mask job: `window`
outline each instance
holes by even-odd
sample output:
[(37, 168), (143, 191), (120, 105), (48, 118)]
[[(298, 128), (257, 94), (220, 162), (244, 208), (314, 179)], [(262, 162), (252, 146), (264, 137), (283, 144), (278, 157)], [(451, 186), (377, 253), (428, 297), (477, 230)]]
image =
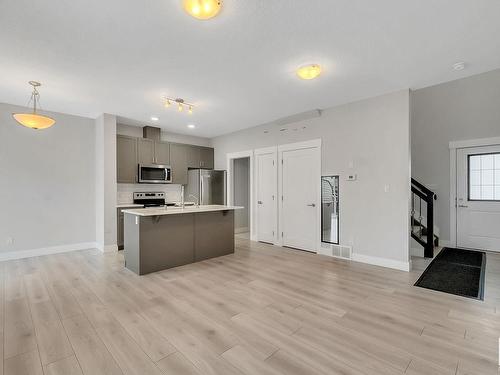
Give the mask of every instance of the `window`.
[(322, 222), (322, 242), (325, 242), (335, 244), (339, 244), (339, 176), (321, 176), (322, 192), (322, 205), (321, 209), (322, 217), (321, 224)]
[(469, 200), (500, 201), (500, 153), (495, 153), (491, 154), (468, 155), (469, 185)]

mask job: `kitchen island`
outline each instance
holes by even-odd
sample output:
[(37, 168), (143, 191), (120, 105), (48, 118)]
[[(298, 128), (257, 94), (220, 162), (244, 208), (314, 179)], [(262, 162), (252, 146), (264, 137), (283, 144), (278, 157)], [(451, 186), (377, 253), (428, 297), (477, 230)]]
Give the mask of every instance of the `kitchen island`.
[(243, 207), (216, 205), (180, 208), (178, 207), (135, 209), (124, 210), (124, 244), (125, 266), (137, 274), (142, 275), (203, 260), (234, 253), (234, 211)]

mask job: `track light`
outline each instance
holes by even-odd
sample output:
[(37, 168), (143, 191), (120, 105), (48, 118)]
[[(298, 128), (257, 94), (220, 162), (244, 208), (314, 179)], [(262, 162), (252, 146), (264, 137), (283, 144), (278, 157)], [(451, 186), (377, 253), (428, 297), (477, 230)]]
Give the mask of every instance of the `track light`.
[(184, 107), (186, 106), (189, 114), (192, 114), (195, 106), (191, 103), (187, 103), (184, 99), (180, 98), (163, 97), (164, 102), (164, 106), (166, 107), (170, 107), (172, 103), (176, 103), (179, 112), (183, 112), (184, 111)]

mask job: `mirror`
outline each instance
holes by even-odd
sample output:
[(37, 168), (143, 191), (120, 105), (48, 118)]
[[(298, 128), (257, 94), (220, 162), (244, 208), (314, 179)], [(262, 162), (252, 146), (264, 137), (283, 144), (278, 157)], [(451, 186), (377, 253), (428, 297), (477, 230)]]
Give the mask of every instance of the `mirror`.
[(321, 213), (322, 219), (321, 223), (322, 231), (322, 242), (334, 244), (339, 244), (339, 176), (321, 176), (321, 190), (322, 194), (321, 201)]

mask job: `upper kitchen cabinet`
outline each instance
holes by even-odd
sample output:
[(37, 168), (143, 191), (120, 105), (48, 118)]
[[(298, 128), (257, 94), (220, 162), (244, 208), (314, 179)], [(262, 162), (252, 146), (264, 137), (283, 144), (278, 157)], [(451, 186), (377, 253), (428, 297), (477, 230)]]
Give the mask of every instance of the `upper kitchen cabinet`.
[(187, 184), (188, 172), (188, 153), (191, 146), (183, 144), (172, 143), (170, 146), (170, 165), (172, 169), (172, 184)]
[(200, 166), (200, 147), (192, 145), (190, 145), (187, 150), (188, 166), (190, 168), (199, 168)]
[(166, 142), (155, 142), (154, 148), (155, 150), (155, 164), (164, 165), (169, 165), (170, 163), (170, 144)]
[(135, 183), (137, 176), (137, 138), (126, 136), (118, 135), (116, 148), (117, 152), (117, 183)]
[(209, 169), (213, 169), (214, 167), (214, 150), (213, 148), (205, 147), (200, 147), (200, 167), (202, 168)]
[(190, 145), (188, 151), (188, 168), (196, 168), (213, 169), (214, 165), (214, 151), (212, 148)]
[(138, 164), (144, 164), (146, 165), (151, 164), (155, 164), (155, 143), (153, 140), (142, 138), (138, 138), (137, 141), (138, 142), (137, 161)]

